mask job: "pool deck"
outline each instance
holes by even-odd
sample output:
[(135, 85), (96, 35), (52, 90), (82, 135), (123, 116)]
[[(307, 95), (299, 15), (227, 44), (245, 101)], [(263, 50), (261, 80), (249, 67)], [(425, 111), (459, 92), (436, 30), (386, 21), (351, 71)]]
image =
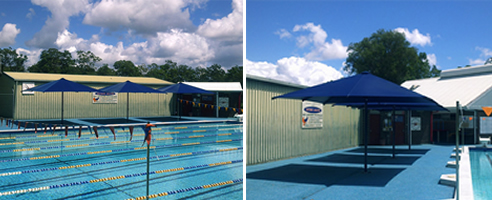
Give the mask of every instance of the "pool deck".
[(267, 163), (247, 166), (246, 171), (246, 199), (366, 199), (452, 199), (454, 195), (454, 187), (447, 186), (438, 184), (441, 175), (455, 173), (455, 169), (445, 167), (448, 161), (453, 160), (450, 156), (454, 146), (436, 145), (414, 145), (410, 151), (407, 146), (396, 146), (396, 158), (392, 158), (392, 146), (369, 146), (368, 170), (366, 174), (363, 168), (364, 158), (363, 147), (358, 147)]

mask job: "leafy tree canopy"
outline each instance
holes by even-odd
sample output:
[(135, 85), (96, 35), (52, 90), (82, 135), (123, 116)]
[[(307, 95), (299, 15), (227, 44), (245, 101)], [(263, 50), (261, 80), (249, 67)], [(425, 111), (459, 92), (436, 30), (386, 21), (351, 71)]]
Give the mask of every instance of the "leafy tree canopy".
[(108, 64), (104, 64), (103, 66), (99, 68), (96, 72), (97, 75), (105, 75), (112, 76), (116, 75), (116, 71), (108, 66)]
[(24, 72), (25, 70), (24, 65), (27, 60), (27, 56), (22, 54), (19, 55), (16, 51), (9, 47), (10, 48), (6, 48), (0, 49), (0, 63), (1, 71), (7, 71)]
[(418, 53), (418, 51), (415, 47), (411, 47), (409, 42), (405, 38), (403, 34), (395, 31), (386, 31), (381, 29), (374, 33), (370, 36), (357, 43), (351, 43), (347, 50), (349, 53), (344, 69), (351, 74), (358, 74), (368, 70), (375, 75), (398, 84), (400, 84), (407, 80), (426, 78), (431, 77), (441, 72), (436, 68), (431, 74), (431, 68), (429, 64), (425, 53)]
[(116, 75), (121, 76), (142, 76), (142, 74), (138, 67), (136, 67), (132, 61), (120, 60), (121, 61), (116, 61), (113, 66), (116, 70)]
[(492, 57), (488, 58), (486, 62), (485, 61), (484, 65), (491, 64), (492, 64)]

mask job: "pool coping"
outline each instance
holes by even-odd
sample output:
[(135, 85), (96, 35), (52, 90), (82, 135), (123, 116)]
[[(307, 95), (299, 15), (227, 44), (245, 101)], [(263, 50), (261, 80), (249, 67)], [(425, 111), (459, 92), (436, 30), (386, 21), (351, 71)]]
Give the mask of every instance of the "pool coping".
[(469, 154), (469, 147), (471, 146), (464, 146), (463, 151), (461, 154), (459, 164), (459, 189), (459, 199), (475, 200), (474, 199), (471, 171), (470, 161)]

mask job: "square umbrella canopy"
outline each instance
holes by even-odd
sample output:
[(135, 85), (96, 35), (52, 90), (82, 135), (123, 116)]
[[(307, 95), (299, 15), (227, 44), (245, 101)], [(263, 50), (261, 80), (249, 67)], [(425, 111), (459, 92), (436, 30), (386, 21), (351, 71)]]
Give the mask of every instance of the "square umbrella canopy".
[[(402, 87), (396, 84), (366, 72), (353, 76), (325, 83), (301, 90), (274, 97), (271, 99), (282, 98), (308, 100), (324, 104), (345, 105), (358, 105), (364, 108), (366, 114), (368, 109), (368, 104), (374, 104), (385, 105), (385, 107), (401, 105), (412, 106), (419, 105), (442, 107), (434, 101), (427, 97)], [(364, 116), (364, 123), (365, 126), (364, 131), (365, 158), (364, 167), (364, 171), (367, 171), (367, 142), (368, 138), (367, 125), (368, 127), (367, 116)]]
[(28, 89), (26, 90), (29, 91), (50, 92), (61, 92), (62, 101), (61, 118), (61, 122), (63, 125), (64, 99), (64, 92), (97, 92), (99, 91), (95, 89), (75, 82), (69, 81), (63, 78), (59, 79), (61, 80), (54, 81), (41, 85)]
[[(180, 94), (197, 93), (200, 94), (214, 94), (214, 93), (209, 91), (186, 84), (182, 83), (178, 83), (173, 85), (157, 89), (158, 90), (162, 92)], [(178, 113), (180, 118), (181, 118), (180, 107)], [(180, 106), (179, 102), (178, 105)]]
[(146, 86), (141, 85), (130, 81), (125, 81), (127, 82), (120, 83), (110, 86), (100, 89), (100, 91), (105, 92), (110, 92), (127, 93), (127, 121), (129, 118), (129, 93), (165, 93), (167, 92), (162, 92), (151, 88)]

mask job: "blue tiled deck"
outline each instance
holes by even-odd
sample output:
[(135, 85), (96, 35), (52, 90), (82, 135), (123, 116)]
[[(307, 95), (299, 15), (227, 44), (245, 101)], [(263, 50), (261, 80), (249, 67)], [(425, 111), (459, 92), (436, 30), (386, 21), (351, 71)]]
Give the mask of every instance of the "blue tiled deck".
[(247, 166), (246, 183), (246, 199), (351, 199), (452, 199), (454, 194), (454, 188), (438, 184), (441, 174), (454, 173), (454, 169), (446, 167), (446, 162), (452, 160), (450, 156), (454, 146), (426, 145), (417, 145), (408, 150), (408, 146), (396, 146), (396, 158), (392, 158), (391, 146), (369, 146), (368, 173), (365, 173), (363, 168), (364, 158), (363, 147), (353, 148), (262, 164)]

